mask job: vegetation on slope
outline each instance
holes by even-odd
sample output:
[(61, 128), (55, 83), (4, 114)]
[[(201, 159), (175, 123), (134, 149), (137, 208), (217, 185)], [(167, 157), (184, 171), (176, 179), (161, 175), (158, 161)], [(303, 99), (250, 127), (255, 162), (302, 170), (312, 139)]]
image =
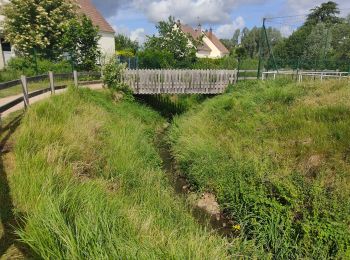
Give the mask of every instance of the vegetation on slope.
[(125, 101), (114, 103), (108, 93), (97, 93), (87, 90), (70, 90), (66, 95), (53, 97), (49, 100), (34, 106), (28, 111), (16, 136), (16, 170), (10, 177), (10, 187), (17, 210), (25, 214), (25, 228), (19, 231), (20, 237), (43, 259), (132, 259), (181, 259), (197, 258), (225, 259), (228, 247), (226, 240), (201, 229), (188, 210), (182, 199), (176, 197), (161, 169), (161, 161), (153, 144), (156, 133), (162, 126), (164, 121), (157, 113), (136, 103)]
[(223, 208), (241, 227), (241, 238), (254, 242), (257, 248), (262, 248), (272, 256), (278, 259), (309, 258), (322, 259), (331, 258), (350, 258), (350, 252), (350, 95), (348, 82), (307, 83), (299, 84), (278, 82), (245, 82), (236, 86), (231, 93), (211, 99), (192, 111), (176, 119), (170, 134), (173, 152), (181, 170), (200, 191), (208, 190), (214, 192)]

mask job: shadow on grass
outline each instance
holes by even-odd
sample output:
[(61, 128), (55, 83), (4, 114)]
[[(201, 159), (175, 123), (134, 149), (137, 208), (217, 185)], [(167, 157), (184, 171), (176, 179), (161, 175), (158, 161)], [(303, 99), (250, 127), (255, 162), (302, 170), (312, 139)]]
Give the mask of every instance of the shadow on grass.
[(27, 255), (29, 251), (18, 240), (15, 230), (21, 227), (20, 225), (21, 221), (17, 218), (15, 216), (13, 211), (14, 207), (10, 192), (10, 188), (5, 170), (4, 161), (4, 155), (10, 152), (12, 148), (8, 141), (11, 136), (15, 131), (20, 124), (22, 117), (21, 115), (15, 118), (11, 121), (5, 126), (0, 128), (0, 131), (6, 134), (0, 138), (0, 199), (0, 220), (2, 224), (3, 228), (3, 234), (0, 238), (0, 260), (13, 244), (17, 250), (19, 250), (22, 255)]

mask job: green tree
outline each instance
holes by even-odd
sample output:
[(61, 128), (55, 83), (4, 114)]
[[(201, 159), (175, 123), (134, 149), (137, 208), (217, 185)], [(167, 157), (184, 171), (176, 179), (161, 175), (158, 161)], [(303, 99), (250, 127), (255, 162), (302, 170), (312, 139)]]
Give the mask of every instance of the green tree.
[(238, 46), (239, 42), (239, 40), (241, 33), (240, 29), (237, 29), (234, 33), (232, 38), (230, 39), (220, 39), (220, 40), (231, 53), (233, 53), (235, 48)]
[(70, 20), (70, 22), (66, 26), (65, 33), (62, 42), (63, 42), (65, 51), (69, 53), (71, 59), (75, 67), (76, 67), (80, 70), (91, 70), (95, 69), (98, 58), (101, 56), (100, 50), (98, 46), (98, 42), (100, 38), (99, 32), (98, 28), (94, 26), (91, 20), (85, 14), (75, 19)]
[(302, 56), (302, 60), (304, 61), (304, 66), (310, 69), (313, 68), (320, 68), (324, 69), (324, 66), (327, 55), (331, 50), (330, 41), (331, 43), (331, 33), (324, 23), (318, 23), (313, 29), (306, 39), (304, 52)]
[(139, 60), (139, 66), (140, 68), (149, 69), (166, 69), (173, 68), (176, 66), (176, 62), (172, 53), (165, 51), (153, 49), (145, 49), (145, 50), (141, 52), (140, 51), (138, 56)]
[(71, 1), (61, 0), (13, 0), (3, 8), (3, 13), (6, 17), (4, 24), (4, 30), (7, 41), (11, 42), (19, 54), (25, 56), (30, 56), (36, 53), (40, 55), (42, 58), (57, 59), (62, 53), (62, 38), (65, 32), (67, 25), (72, 19), (76, 17), (76, 7)]
[(139, 43), (136, 41), (132, 41), (128, 36), (121, 34), (119, 34), (115, 36), (115, 41), (116, 51), (126, 51), (131, 52), (135, 55), (136, 53), (139, 49)]
[(333, 53), (331, 55), (336, 67), (339, 69), (347, 71), (349, 70), (350, 62), (350, 23), (346, 22), (343, 23), (335, 25), (331, 28), (332, 39), (331, 44)]
[(323, 23), (327, 25), (326, 26), (342, 22), (341, 21), (341, 20), (338, 16), (340, 13), (338, 6), (338, 4), (332, 1), (328, 1), (330, 2), (322, 3), (321, 5), (311, 9), (311, 13), (308, 15), (307, 20), (305, 26), (312, 25), (316, 25), (319, 23)]
[(231, 39), (220, 39), (220, 40), (225, 47), (231, 52), (235, 47), (236, 46), (232, 41)]
[[(158, 31), (158, 36), (154, 35), (148, 38), (145, 44), (145, 49), (154, 50), (161, 50), (167, 53), (172, 54), (176, 62), (175, 67), (190, 67), (192, 63), (196, 60), (196, 47), (200, 44), (201, 40), (193, 39), (190, 35), (186, 35), (176, 26), (178, 26), (173, 17), (169, 17), (168, 21), (160, 21), (156, 27)], [(190, 41), (193, 44), (189, 44)]]
[(234, 45), (237, 46), (239, 43), (241, 32), (241, 30), (240, 29), (236, 29), (233, 36), (231, 40)]

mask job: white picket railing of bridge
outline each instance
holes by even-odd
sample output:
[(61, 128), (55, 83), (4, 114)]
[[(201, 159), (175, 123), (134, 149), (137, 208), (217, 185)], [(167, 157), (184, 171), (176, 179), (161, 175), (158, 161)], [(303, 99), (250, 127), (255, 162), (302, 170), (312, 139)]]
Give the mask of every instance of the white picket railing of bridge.
[(237, 80), (237, 70), (126, 70), (123, 75), (123, 83), (127, 84), (135, 94), (219, 94), (224, 93), (229, 84), (235, 84)]

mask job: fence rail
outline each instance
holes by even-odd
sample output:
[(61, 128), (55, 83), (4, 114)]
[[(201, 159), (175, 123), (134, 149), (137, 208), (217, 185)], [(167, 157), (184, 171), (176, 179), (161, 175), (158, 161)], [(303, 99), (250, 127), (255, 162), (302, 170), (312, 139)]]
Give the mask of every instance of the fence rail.
[(229, 84), (234, 84), (237, 80), (237, 70), (126, 70), (123, 75), (122, 79), (123, 83), (127, 84), (135, 94), (219, 94), (224, 92)]
[[(24, 102), (24, 106), (26, 109), (29, 105), (29, 99), (37, 96), (51, 91), (51, 94), (54, 94), (56, 90), (66, 89), (67, 85), (59, 84), (55, 84), (55, 80), (59, 79), (64, 80), (66, 79), (74, 81), (74, 85), (77, 87), (80, 85), (85, 85), (101, 83), (103, 82), (99, 79), (87, 81), (79, 81), (79, 77), (90, 77), (101, 78), (101, 72), (79, 72), (74, 71), (73, 73), (65, 73), (55, 74), (51, 72), (47, 74), (30, 77), (23, 76), (19, 79), (7, 82), (0, 83), (0, 90), (4, 90), (13, 87), (21, 86), (23, 95), (18, 97), (18, 95), (9, 101), (3, 104), (0, 103), (0, 115), (8, 110), (21, 103)], [(40, 82), (46, 82), (47, 79), (47, 86), (45, 86), (41, 89), (29, 92), (28, 88), (28, 84)]]
[(349, 79), (350, 81), (350, 72), (332, 71), (328, 70), (322, 71), (306, 71), (298, 70), (294, 71), (290, 70), (282, 70), (280, 71), (275, 71), (263, 72), (262, 75), (262, 80), (268, 79), (271, 75), (275, 80), (279, 75), (291, 76), (297, 80), (298, 82), (302, 82), (305, 79), (312, 79), (314, 80), (319, 79), (322, 81), (326, 79), (332, 78), (337, 79)]

